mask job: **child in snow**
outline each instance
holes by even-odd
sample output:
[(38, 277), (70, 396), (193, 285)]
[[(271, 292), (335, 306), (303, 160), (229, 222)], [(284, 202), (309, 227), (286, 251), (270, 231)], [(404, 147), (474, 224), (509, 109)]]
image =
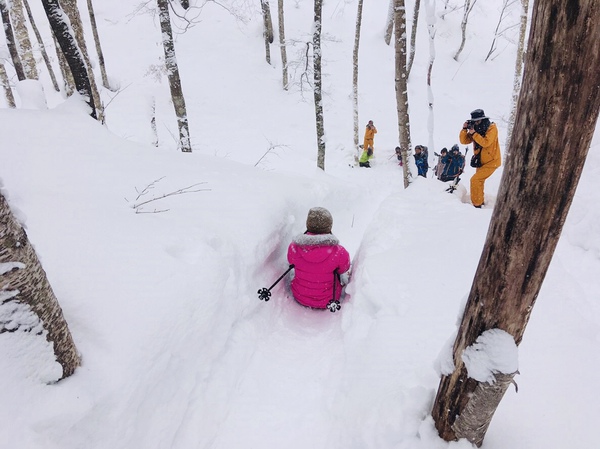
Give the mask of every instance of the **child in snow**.
[(306, 232), (294, 238), (288, 249), (288, 262), (294, 265), (295, 276), (291, 283), (292, 293), (297, 302), (308, 307), (322, 309), (327, 308), (328, 303), (334, 299), (334, 291), (336, 302), (340, 298), (343, 284), (347, 283), (347, 276), (342, 276), (350, 270), (350, 256), (346, 249), (340, 245), (338, 240), (331, 232), (333, 220), (332, 216), (328, 210), (322, 207), (315, 207), (310, 209), (306, 222)]
[(415, 162), (418, 171), (418, 175), (421, 176), (426, 177), (428, 169), (429, 168), (427, 159), (428, 154), (427, 147), (422, 145), (416, 145), (415, 148), (415, 155), (414, 153)]
[(444, 182), (451, 181), (455, 180), (463, 171), (465, 163), (465, 156), (460, 153), (459, 147), (456, 143), (455, 145), (453, 145), (449, 154), (447, 154), (445, 158), (442, 158), (442, 161), (445, 165), (444, 170), (440, 179), (440, 180)]
[(446, 164), (445, 162), (448, 154), (447, 148), (444, 147), (441, 151), (440, 154), (434, 152), (434, 155), (438, 157), (438, 161), (435, 167), (434, 168), (434, 173), (437, 178), (437, 179), (441, 180), (443, 175)]
[(400, 147), (398, 145), (395, 149), (395, 153), (399, 162), (400, 167), (401, 166), (403, 165), (402, 156), (402, 152)]
[(365, 150), (364, 150), (359, 160), (359, 165), (360, 167), (371, 168), (369, 160), (372, 158), (373, 154), (373, 148), (369, 147)]

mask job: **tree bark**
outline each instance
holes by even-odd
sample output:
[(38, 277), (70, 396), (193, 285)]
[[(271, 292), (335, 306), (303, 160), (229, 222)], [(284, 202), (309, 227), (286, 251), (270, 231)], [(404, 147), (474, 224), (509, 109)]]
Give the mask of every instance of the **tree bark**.
[(0, 83), (2, 84), (7, 102), (9, 108), (16, 108), (16, 105), (13, 93), (11, 88), (9, 79), (3, 62), (0, 59)]
[(477, 0), (465, 0), (464, 7), (464, 11), (463, 18), (461, 24), (461, 43), (459, 48), (455, 54), (453, 58), (457, 61), (464, 47), (466, 40), (466, 30), (468, 22), (469, 15), (471, 11)]
[[(531, 33), (526, 58), (522, 91), (528, 94), (519, 97), (514, 131), (509, 145), (507, 162), (482, 255), (476, 272), (453, 351), (455, 371), (441, 379), (432, 414), (441, 437), (448, 441), (465, 438), (477, 445), (481, 445), (491, 419), (509, 383), (502, 378), (501, 391), (489, 393), (498, 386), (480, 382), (468, 377), (461, 355), (485, 330), (499, 328), (512, 335), (517, 345), (521, 343), (524, 332), (555, 249), (578, 183), (597, 122), (600, 106), (600, 53), (598, 45), (600, 41), (600, 4), (595, 0), (546, 0), (534, 2)], [(502, 373), (512, 377), (516, 373)], [(485, 402), (482, 395), (491, 399)]]
[(359, 49), (361, 28), (362, 20), (363, 0), (358, 0), (358, 6), (356, 24), (354, 45), (353, 54), (353, 123), (354, 145), (356, 163), (360, 155), (359, 142), (359, 123), (358, 100), (358, 84), (359, 62)]
[(87, 0), (87, 4), (88, 8), (91, 26), (98, 58), (101, 73), (102, 81), (104, 87), (110, 90), (110, 86), (106, 70), (104, 57), (99, 37), (92, 0)]
[(191, 146), (188, 121), (184, 95), (183, 94), (175, 50), (169, 12), (168, 0), (157, 0), (157, 4), (159, 9), (159, 13), (162, 36), (162, 40), (168, 76), (171, 95), (175, 111), (177, 118), (179, 134), (179, 147), (182, 152), (192, 152)]
[(419, 0), (415, 0), (415, 5), (413, 13), (413, 18), (411, 32), (410, 50), (407, 68), (407, 73), (409, 77), (414, 60), (415, 53), (416, 47), (416, 43), (417, 29), (420, 9), (420, 5), (421, 1)]
[(11, 0), (12, 5), (10, 9), (11, 19), (14, 26), (17, 47), (21, 58), (25, 75), (27, 79), (39, 80), (39, 76), (35, 59), (33, 53), (32, 47), (27, 28), (23, 8), (23, 0)]
[(60, 68), (64, 83), (65, 93), (67, 97), (71, 96), (73, 92), (77, 90), (72, 72), (71, 71), (66, 58), (54, 33), (52, 35), (54, 41), (58, 62), (59, 60), (59, 68)]
[[(10, 315), (6, 321), (0, 323), (0, 332), (31, 331), (34, 326), (31, 322), (23, 322), (18, 312), (23, 310), (19, 305), (24, 305), (36, 315), (46, 332), (46, 338), (53, 346), (55, 356), (63, 371), (61, 379), (70, 376), (80, 364), (80, 358), (62, 311), (38, 258), (28, 239), (25, 231), (21, 225), (16, 221), (4, 196), (0, 192), (0, 263), (4, 268), (0, 272), (1, 277), (0, 292), (1, 301), (0, 306), (9, 308), (7, 312)], [(11, 309), (16, 312), (11, 314)]]
[(24, 5), (28, 16), (29, 21), (31, 25), (37, 40), (43, 58), (54, 88), (57, 93), (60, 89), (50, 60), (46, 50), (41, 36), (34, 19), (28, 0), (23, 0)]
[(322, 100), (322, 78), (321, 55), (321, 42), (322, 20), (322, 0), (314, 0), (314, 22), (313, 45), (313, 65), (314, 87), (314, 100), (316, 120), (317, 146), (318, 146), (317, 165), (320, 169), (325, 170), (325, 156), (326, 148), (324, 132), (324, 118)]
[[(410, 135), (410, 123), (408, 109), (408, 102), (407, 81), (408, 77), (407, 68), (407, 59), (406, 24), (405, 0), (395, 0), (395, 13), (394, 17), (395, 41), (395, 85), (397, 109), (399, 140), (399, 146), (403, 151), (407, 151), (411, 148)], [(408, 163), (403, 164), (404, 180), (404, 187), (408, 188), (410, 175)]]
[(391, 38), (393, 34), (395, 15), (394, 16), (395, 6), (395, 0), (389, 0), (388, 13), (384, 38), (386, 45), (390, 45), (391, 41)]
[(270, 50), (270, 44), (274, 42), (274, 37), (270, 7), (268, 0), (261, 0), (261, 7), (263, 15), (263, 21), (264, 29), (263, 34), (265, 41), (266, 62), (271, 65)]
[(8, 47), (18, 80), (22, 81), (26, 79), (24, 70), (16, 44), (15, 38), (10, 18), (9, 11), (6, 0), (0, 0), (0, 14), (3, 24), (7, 46)]
[(88, 74), (87, 67), (77, 44), (75, 37), (71, 32), (71, 28), (65, 19), (65, 14), (57, 0), (42, 0), (43, 5), (51, 27), (62, 52), (66, 59), (77, 90), (86, 100), (91, 109), (90, 115), (97, 120), (95, 100), (92, 91), (90, 77)]
[(278, 0), (278, 18), (279, 40), (280, 46), (282, 67), (283, 89), (288, 90), (289, 85), (288, 70), (287, 55), (285, 35), (284, 18), (284, 0)]

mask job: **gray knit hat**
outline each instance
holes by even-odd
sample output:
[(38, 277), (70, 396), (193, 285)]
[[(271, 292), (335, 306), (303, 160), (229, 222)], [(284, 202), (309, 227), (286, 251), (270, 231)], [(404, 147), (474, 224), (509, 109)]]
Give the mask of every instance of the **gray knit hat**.
[(315, 234), (327, 234), (331, 233), (332, 228), (333, 220), (331, 213), (326, 209), (322, 207), (314, 207), (309, 210), (306, 222), (306, 227), (308, 232)]

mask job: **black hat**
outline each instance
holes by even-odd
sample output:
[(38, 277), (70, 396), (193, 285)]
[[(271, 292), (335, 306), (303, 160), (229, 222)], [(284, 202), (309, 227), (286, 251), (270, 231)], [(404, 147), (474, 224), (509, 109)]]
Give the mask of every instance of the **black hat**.
[(485, 113), (483, 109), (476, 109), (470, 113), (471, 115), (471, 120), (475, 120), (473, 121), (486, 119), (489, 117), (485, 116)]
[(459, 146), (456, 144), (452, 146), (451, 151), (459, 151)]
[(310, 209), (308, 214), (306, 223), (307, 231), (314, 234), (327, 234), (331, 233), (332, 226), (333, 220), (331, 213), (325, 208), (321, 207), (315, 207)]

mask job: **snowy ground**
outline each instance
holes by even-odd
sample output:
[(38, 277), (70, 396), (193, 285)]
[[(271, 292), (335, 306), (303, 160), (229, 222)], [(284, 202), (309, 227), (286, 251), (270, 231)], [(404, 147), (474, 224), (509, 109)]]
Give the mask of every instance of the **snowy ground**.
[[(78, 99), (64, 100), (44, 85), (49, 109), (42, 108), (32, 85), (21, 86), (18, 110), (0, 109), (0, 176), (2, 191), (25, 226), (54, 288), (84, 361), (73, 377), (51, 385), (59, 370), (42, 338), (20, 334), (0, 334), (0, 384), (4, 387), (0, 410), (0, 447), (85, 449), (216, 448), (349, 448), (454, 449), (471, 447), (466, 442), (446, 443), (438, 438), (429, 414), (439, 379), (435, 364), (454, 331), (479, 259), (501, 175), (501, 169), (486, 183), (486, 208), (477, 211), (469, 203), (466, 181), (451, 196), (435, 178), (417, 179), (405, 190), (393, 153), (397, 138), (392, 49), (382, 41), (387, 6), (365, 4), (361, 49), (360, 96), (361, 129), (372, 118), (378, 128), (373, 169), (352, 168), (351, 62), (356, 1), (327, 2), (324, 13), (326, 172), (317, 169), (312, 94), (296, 83), (287, 93), (281, 89), (279, 49), (272, 45), (273, 67), (265, 64), (258, 5), (234, 4), (246, 24), (209, 2), (195, 27), (178, 36), (177, 49), (189, 114), (194, 153), (178, 154), (171, 136), (176, 130), (166, 84), (148, 75), (160, 61), (158, 22), (149, 13), (132, 15), (137, 1), (104, 0), (95, 6), (109, 74), (119, 93), (104, 91), (108, 122), (104, 127), (88, 118)], [(501, 403), (483, 445), (484, 449), (556, 449), (598, 446), (593, 427), (600, 418), (600, 407), (593, 394), (600, 358), (600, 307), (598, 303), (600, 256), (599, 207), (600, 142), (596, 136), (562, 236), (519, 350), (518, 394), (511, 388)], [(501, 39), (497, 58), (485, 63), (499, 8), (485, 1), (474, 9), (467, 44), (459, 63), (451, 59), (459, 43), (461, 11), (437, 18), (433, 152), (456, 143), (458, 131), (472, 109), (483, 107), (506, 136), (515, 49), (510, 39)], [(306, 310), (291, 300), (283, 282), (276, 287), (268, 304), (257, 300), (257, 288), (269, 287), (287, 267), (285, 253), (293, 236), (303, 232), (307, 210), (322, 205), (334, 214), (334, 232), (353, 257), (353, 277), (340, 313)], [(426, 73), (428, 54), (427, 33), (422, 26), (410, 84), (412, 141), (429, 145)], [(287, 55), (297, 66), (311, 31), (312, 1), (286, 2), (287, 37), (296, 41)], [(169, 209), (161, 213), (135, 214), (134, 204), (194, 184), (205, 190), (148, 203), (142, 210)], [(151, 147), (150, 107), (156, 97), (161, 147)], [(151, 191), (137, 200), (138, 192), (151, 185)]]

